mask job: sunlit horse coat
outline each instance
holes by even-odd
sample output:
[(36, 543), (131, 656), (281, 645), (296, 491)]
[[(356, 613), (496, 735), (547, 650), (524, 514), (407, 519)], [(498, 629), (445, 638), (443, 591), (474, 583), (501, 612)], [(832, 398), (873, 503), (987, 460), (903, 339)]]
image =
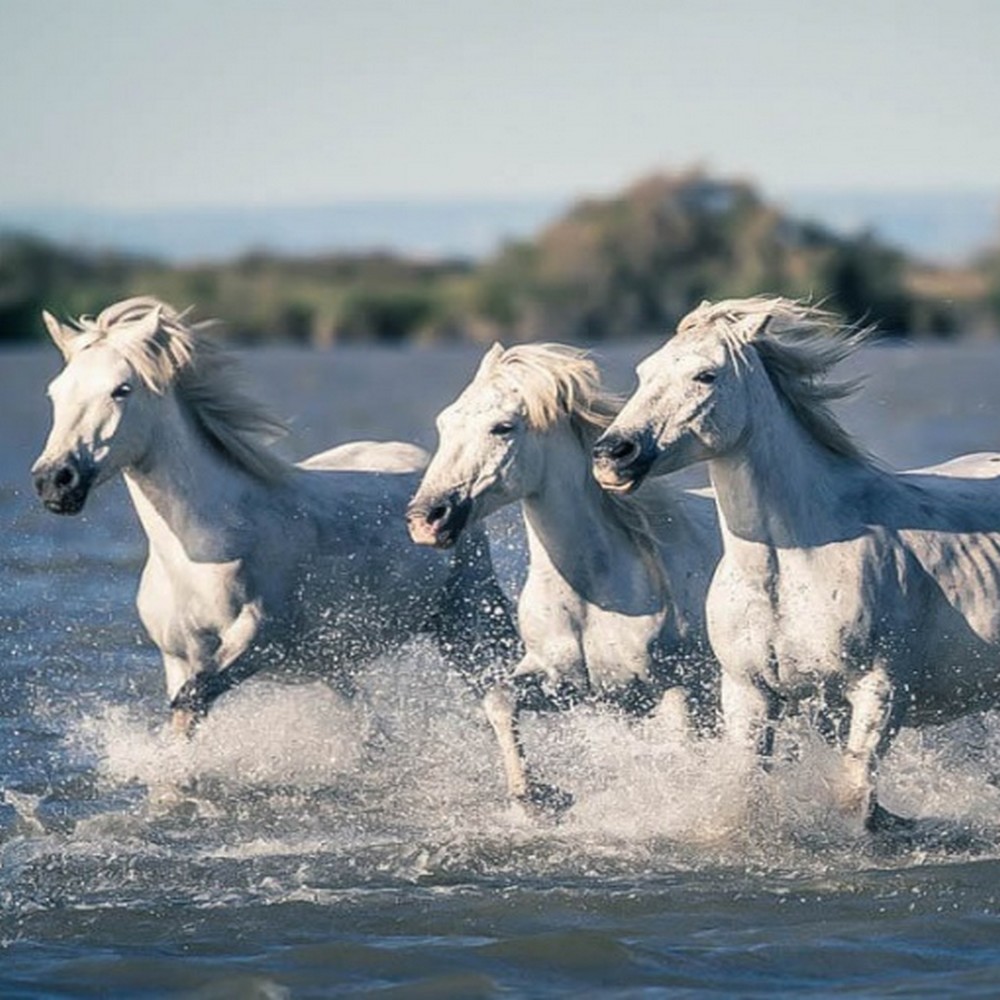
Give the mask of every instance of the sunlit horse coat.
[[(464, 536), (471, 526), (506, 504), (521, 501), (531, 562), (518, 607), (518, 620), (526, 651), (515, 678), (539, 680), (556, 699), (596, 698), (620, 703), (634, 711), (650, 712), (668, 689), (689, 695), (694, 707), (710, 717), (717, 673), (708, 648), (704, 614), (705, 593), (721, 549), (711, 496), (654, 484), (637, 498), (620, 499), (603, 494), (590, 474), (590, 446), (617, 409), (620, 400), (602, 391), (596, 366), (583, 352), (558, 345), (521, 345), (504, 350), (498, 345), (487, 353), (474, 380), (438, 418), (439, 445), (409, 510), (411, 536), (425, 545), (448, 546)], [(566, 798), (528, 777), (517, 734), (516, 713), (532, 700), (515, 684), (498, 686), (486, 696), (485, 708), (500, 740), (511, 796), (545, 806), (559, 806)]]
[(875, 762), (900, 726), (939, 723), (998, 704), (1000, 689), (1000, 454), (970, 455), (933, 468), (902, 474), (888, 471), (860, 449), (837, 422), (826, 404), (853, 388), (825, 380), (830, 367), (853, 352), (864, 336), (820, 311), (783, 299), (748, 299), (703, 304), (682, 321), (674, 338), (638, 366), (640, 386), (595, 447), (595, 474), (606, 488), (627, 491), (645, 479), (707, 459), (718, 505), (725, 552), (709, 592), (707, 610), (711, 643), (724, 669), (723, 703), (727, 726), (742, 741), (757, 733), (767, 745), (770, 725), (783, 706), (809, 696), (844, 716), (843, 772), (838, 796), (846, 813), (873, 825), (894, 819), (876, 804)]
[(504, 597), (494, 581), (486, 539), (477, 532), (450, 557), (411, 546), (403, 527), (403, 513), (426, 459), (423, 451), (407, 444), (355, 442), (292, 465), (279, 458), (261, 439), (281, 429), (277, 421), (238, 388), (231, 360), (201, 328), (159, 301), (140, 297), (117, 303), (92, 320), (65, 327), (46, 313), (47, 328), (66, 359), (65, 368), (49, 387), (55, 418), (46, 447), (33, 469), (37, 491), (48, 508), (64, 515), (80, 511), (93, 488), (121, 471), (150, 545), (137, 600), (141, 620), (161, 652), (175, 723), (186, 731), (220, 693), (263, 667), (326, 673), (348, 689), (357, 664), (419, 632), (434, 632), (450, 662), (471, 674), (512, 653), (515, 637)]

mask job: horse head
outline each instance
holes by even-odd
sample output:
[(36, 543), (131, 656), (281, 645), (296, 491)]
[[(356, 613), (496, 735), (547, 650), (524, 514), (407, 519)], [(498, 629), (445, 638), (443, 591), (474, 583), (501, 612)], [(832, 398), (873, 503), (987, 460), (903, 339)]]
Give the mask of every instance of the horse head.
[(154, 308), (111, 338), (95, 335), (93, 331), (62, 325), (50, 313), (43, 313), (47, 330), (66, 360), (63, 370), (50, 384), (47, 391), (53, 407), (53, 424), (42, 453), (31, 469), (35, 490), (48, 509), (59, 514), (75, 514), (81, 511), (91, 490), (125, 467), (140, 461), (150, 442), (154, 426), (153, 412), (158, 396), (128, 358), (128, 343), (146, 343), (160, 324), (160, 311)]
[(596, 442), (593, 451), (593, 473), (603, 488), (613, 492), (632, 492), (648, 475), (661, 475), (722, 453), (742, 432), (746, 422), (746, 398), (735, 366), (720, 343), (699, 345), (697, 351), (673, 340), (638, 365), (639, 387), (603, 435)]
[(485, 356), (473, 381), (454, 402), (440, 413), (436, 421), (439, 443), (417, 491), (407, 508), (407, 524), (413, 542), (443, 548), (452, 546), (466, 527), (505, 505), (522, 498), (530, 480), (533, 452), (523, 399), (517, 391), (492, 377), (496, 366), (504, 351), (496, 344)]
[(770, 316), (755, 317), (734, 331), (728, 323), (714, 323), (707, 313), (711, 306), (706, 302), (683, 319), (675, 336), (637, 366), (638, 387), (593, 447), (593, 474), (607, 491), (626, 493), (635, 490), (647, 476), (659, 476), (726, 453), (746, 435), (753, 409), (754, 373), (768, 377), (755, 352), (746, 348), (766, 330)]

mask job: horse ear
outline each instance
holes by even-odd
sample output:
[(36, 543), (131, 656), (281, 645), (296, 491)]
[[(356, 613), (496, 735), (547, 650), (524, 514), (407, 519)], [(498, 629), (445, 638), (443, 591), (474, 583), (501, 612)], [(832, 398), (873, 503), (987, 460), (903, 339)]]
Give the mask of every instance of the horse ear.
[(162, 318), (162, 305), (158, 304), (143, 317), (115, 332), (115, 338), (119, 344), (134, 341), (138, 343), (144, 343), (154, 337), (160, 327)]
[(75, 331), (68, 327), (63, 326), (49, 311), (43, 310), (42, 315), (44, 323), (51, 338), (67, 362), (74, 352), (73, 343), (77, 335)]
[(765, 334), (767, 329), (773, 318), (771, 312), (761, 316), (757, 322), (750, 321), (747, 337), (748, 340), (754, 340), (762, 338)]
[(135, 324), (134, 331), (134, 336), (141, 339), (146, 339), (150, 338), (156, 334), (160, 327), (162, 318), (162, 306), (158, 304), (142, 319)]
[(484, 356), (477, 371), (477, 377), (490, 370), (504, 353), (504, 348), (499, 342), (495, 342)]

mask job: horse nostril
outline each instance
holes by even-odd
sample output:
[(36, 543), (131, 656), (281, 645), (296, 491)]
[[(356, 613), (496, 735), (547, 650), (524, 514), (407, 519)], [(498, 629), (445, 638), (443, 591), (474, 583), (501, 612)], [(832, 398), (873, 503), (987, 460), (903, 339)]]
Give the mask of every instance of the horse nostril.
[(615, 461), (621, 461), (625, 459), (633, 457), (638, 450), (638, 447), (635, 442), (627, 439), (621, 439), (612, 444), (607, 451), (607, 455)]
[(53, 478), (53, 482), (57, 487), (62, 488), (68, 487), (72, 485), (76, 482), (76, 472), (66, 465), (58, 470)]
[(426, 516), (426, 520), (428, 524), (434, 524), (443, 521), (447, 516), (450, 509), (448, 504), (439, 504), (428, 510)]

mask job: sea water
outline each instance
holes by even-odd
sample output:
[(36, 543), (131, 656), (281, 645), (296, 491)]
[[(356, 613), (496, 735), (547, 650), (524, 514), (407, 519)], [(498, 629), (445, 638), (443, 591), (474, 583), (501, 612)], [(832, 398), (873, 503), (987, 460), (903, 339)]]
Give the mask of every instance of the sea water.
[[(524, 719), (526, 750), (541, 779), (571, 791), (577, 803), (559, 824), (529, 819), (507, 803), (494, 738), (470, 692), (423, 640), (364, 667), (358, 698), (349, 703), (320, 682), (292, 685), (257, 676), (225, 696), (189, 743), (169, 730), (159, 658), (144, 636), (133, 604), (145, 543), (120, 482), (101, 487), (78, 518), (61, 518), (44, 511), (32, 496), (28, 470), (49, 429), (44, 384), (60, 367), (54, 350), (0, 353), (0, 996), (391, 997), (797, 995), (996, 996), (1000, 985), (1000, 717), (992, 712), (939, 729), (903, 731), (882, 768), (881, 792), (888, 807), (918, 819), (915, 833), (901, 838), (860, 836), (840, 821), (831, 798), (834, 757), (802, 722), (782, 731), (773, 774), (748, 772), (712, 743), (689, 745), (654, 720), (635, 722), (592, 707)], [(433, 416), (471, 377), (479, 353), (470, 347), (417, 350), (262, 351), (245, 355), (251, 384), (295, 425), (288, 454), (301, 456), (353, 438), (400, 438), (434, 446)], [(846, 423), (887, 462), (901, 468), (936, 462), (961, 452), (1000, 448), (1000, 346), (870, 348), (846, 367), (871, 376), (860, 396), (840, 407)], [(492, 527), (496, 561), (512, 592), (523, 574), (523, 543), (515, 516)], [(612, 383), (623, 390), (645, 343), (604, 354)]]

